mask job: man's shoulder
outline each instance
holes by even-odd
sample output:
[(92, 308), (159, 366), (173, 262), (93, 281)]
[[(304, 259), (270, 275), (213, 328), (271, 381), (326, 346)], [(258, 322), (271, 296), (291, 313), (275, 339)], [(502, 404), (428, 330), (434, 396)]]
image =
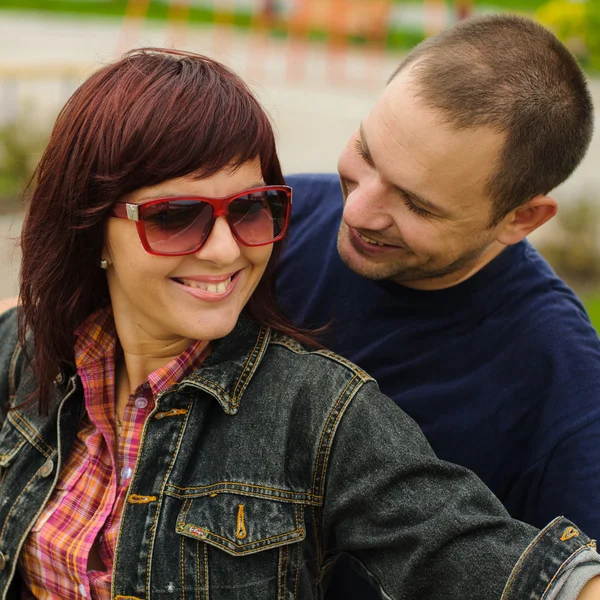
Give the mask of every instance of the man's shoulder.
[(334, 173), (298, 173), (285, 176), (287, 184), (294, 188), (304, 192), (311, 191), (317, 194), (324, 191), (340, 190), (339, 176)]
[(501, 345), (514, 365), (515, 372), (527, 372), (526, 382), (547, 388), (548, 394), (559, 389), (589, 389), (600, 386), (600, 340), (581, 301), (570, 287), (558, 277), (538, 251), (526, 242), (522, 248), (522, 252), (507, 272), (495, 285), (500, 299), (495, 312), (490, 315), (490, 322), (498, 332), (494, 339), (501, 340)]
[[(520, 259), (515, 265), (514, 271), (510, 274), (515, 290), (519, 288), (518, 301), (515, 305), (515, 309), (526, 317), (537, 327), (544, 325), (542, 332), (551, 333), (552, 337), (567, 324), (572, 333), (579, 333), (583, 331), (597, 338), (583, 304), (574, 291), (557, 275), (539, 252), (532, 246), (526, 242)], [(572, 326), (578, 322), (582, 323), (582, 330)]]
[(286, 182), (293, 188), (293, 218), (308, 216), (319, 218), (323, 215), (339, 214), (342, 207), (342, 195), (338, 174), (314, 173), (306, 174), (296, 174), (286, 177)]
[(343, 208), (343, 200), (338, 176), (333, 174), (298, 174), (286, 178), (288, 183), (293, 189), (292, 218), (283, 256), (280, 271), (285, 272), (293, 262), (296, 269), (307, 270), (314, 273), (312, 263), (318, 264), (320, 269), (324, 269), (328, 260), (337, 259), (336, 241)]
[(360, 367), (351, 361), (330, 350), (321, 348), (317, 349), (307, 347), (291, 337), (275, 332), (270, 341), (270, 351), (277, 356), (277, 360), (285, 361), (285, 368), (281, 368), (281, 372), (293, 372), (297, 374), (301, 370), (305, 369), (312, 371), (311, 377), (299, 379), (303, 388), (311, 385), (318, 389), (325, 384), (336, 380), (345, 389), (351, 380), (358, 380), (362, 382), (373, 381), (373, 378)]

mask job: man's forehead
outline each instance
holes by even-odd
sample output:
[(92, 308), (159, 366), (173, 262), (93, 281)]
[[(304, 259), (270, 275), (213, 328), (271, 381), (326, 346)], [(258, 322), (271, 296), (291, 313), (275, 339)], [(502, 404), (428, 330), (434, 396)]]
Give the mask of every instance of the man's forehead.
[(458, 130), (445, 123), (443, 116), (420, 101), (414, 87), (405, 75), (401, 72), (388, 86), (362, 124), (362, 131), (379, 173), (397, 185), (418, 188), (424, 196), (434, 199), (454, 199), (462, 204), (471, 204), (470, 199), (478, 201), (485, 193), (485, 186), (498, 166), (505, 140), (505, 136), (485, 127)]

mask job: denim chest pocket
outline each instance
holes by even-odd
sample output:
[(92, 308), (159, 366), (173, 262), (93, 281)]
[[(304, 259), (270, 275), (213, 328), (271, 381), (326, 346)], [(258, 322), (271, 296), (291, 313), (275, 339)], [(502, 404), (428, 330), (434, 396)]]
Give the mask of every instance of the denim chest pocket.
[(263, 600), (295, 598), (302, 561), (302, 542), (306, 537), (304, 517), (305, 506), (296, 503), (230, 493), (220, 493), (194, 498), (188, 498), (183, 504), (176, 523), (176, 532), (187, 539), (188, 549), (185, 568), (186, 588), (193, 586), (204, 593), (200, 597), (215, 600), (228, 599)]

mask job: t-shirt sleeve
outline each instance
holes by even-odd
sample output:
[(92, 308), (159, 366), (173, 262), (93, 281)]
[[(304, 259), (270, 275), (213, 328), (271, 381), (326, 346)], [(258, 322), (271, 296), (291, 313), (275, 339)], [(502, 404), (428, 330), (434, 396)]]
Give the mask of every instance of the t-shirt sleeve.
[(574, 521), (591, 537), (599, 539), (600, 532), (600, 341), (576, 300), (558, 297), (555, 306), (540, 307), (529, 312), (529, 324), (522, 336), (521, 364), (517, 369), (518, 376), (529, 383), (528, 396), (539, 397), (540, 402), (530, 401), (535, 425), (530, 429), (523, 469), (511, 488), (506, 503), (511, 513), (539, 527), (560, 514)]

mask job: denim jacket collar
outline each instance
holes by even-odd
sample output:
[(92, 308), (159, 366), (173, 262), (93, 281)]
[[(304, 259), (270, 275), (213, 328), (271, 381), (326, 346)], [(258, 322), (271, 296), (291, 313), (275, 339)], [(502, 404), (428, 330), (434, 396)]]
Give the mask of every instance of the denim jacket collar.
[(200, 369), (194, 372), (180, 382), (180, 388), (187, 386), (203, 389), (217, 400), (225, 412), (230, 415), (236, 414), (242, 397), (255, 371), (267, 350), (271, 336), (271, 331), (268, 327), (260, 326), (246, 316), (241, 316), (234, 330), (226, 337), (214, 342), (211, 352)]
[[(241, 315), (233, 331), (226, 337), (213, 342), (211, 352), (200, 369), (194, 372), (180, 382), (177, 387), (182, 388), (189, 386), (202, 389), (213, 396), (218, 402), (226, 414), (233, 415), (237, 413), (241, 399), (256, 369), (260, 363), (268, 347), (271, 336), (270, 328), (259, 325), (248, 317)], [(49, 415), (40, 415), (36, 402), (28, 402), (31, 392), (35, 393), (35, 384), (30, 368), (26, 367), (23, 377), (24, 382), (14, 399), (14, 418), (31, 427), (31, 436), (40, 433), (51, 419), (49, 416), (55, 413), (64, 397), (77, 387), (76, 371), (74, 365), (68, 365), (61, 372), (49, 411)]]

